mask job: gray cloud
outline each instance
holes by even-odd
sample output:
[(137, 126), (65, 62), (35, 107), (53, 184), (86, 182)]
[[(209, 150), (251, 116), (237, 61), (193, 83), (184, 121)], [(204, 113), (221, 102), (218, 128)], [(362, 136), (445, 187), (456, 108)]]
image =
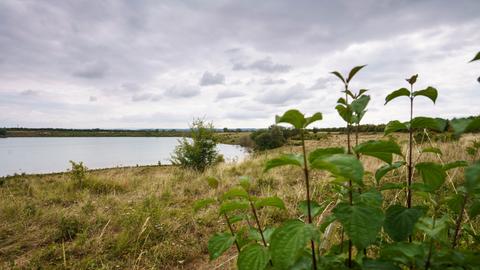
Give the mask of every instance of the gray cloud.
[[(177, 119), (183, 127), (196, 115), (225, 115), (215, 119), (220, 126), (237, 125), (263, 127), (271, 123), (271, 116), (282, 112), (285, 104), (312, 111), (320, 109), (327, 117), (321, 125), (340, 125), (342, 120), (334, 112), (336, 96), (325, 98), (322, 93), (339, 93), (342, 85), (327, 73), (332, 70), (346, 72), (354, 65), (369, 64), (352, 82), (352, 89), (369, 88), (372, 96), (371, 109), (364, 119), (368, 122), (383, 122), (392, 118), (402, 119), (403, 102), (384, 108), (383, 100), (388, 91), (405, 86), (403, 78), (416, 73), (420, 74), (419, 87), (434, 85), (440, 92), (437, 107), (421, 103), (417, 111), (418, 115), (462, 116), (474, 113), (479, 95), (477, 79), (479, 67), (477, 63), (466, 64), (478, 50), (480, 1), (474, 0), (372, 1), (326, 1), (264, 1), (260, 4), (252, 0), (232, 1), (103, 1), (97, 5), (87, 1), (0, 1), (0, 112), (0, 122), (10, 125), (69, 126), (125, 127), (132, 124), (127, 115), (152, 115), (160, 107), (167, 111), (188, 107), (188, 112)], [(203, 84), (223, 83), (232, 88), (221, 91), (200, 91), (198, 74), (204, 75), (205, 70), (216, 71)], [(241, 103), (256, 103), (262, 110), (238, 110), (237, 114), (252, 115), (243, 119), (225, 113), (236, 108)], [(140, 122), (144, 127), (170, 125), (166, 120)], [(91, 95), (102, 102), (102, 106), (89, 102)], [(34, 92), (21, 94), (23, 89), (39, 89)], [(151, 89), (167, 89), (159, 94)]]
[(198, 87), (194, 86), (187, 85), (181, 86), (176, 85), (174, 86), (169, 88), (165, 91), (164, 95), (168, 97), (175, 98), (189, 98), (197, 96), (200, 94), (200, 90)]
[(99, 99), (95, 96), (89, 96), (89, 101), (91, 102), (95, 102)]
[(220, 92), (219, 92), (217, 96), (217, 100), (219, 100), (231, 98), (246, 96), (244, 95), (246, 94), (241, 91), (229, 90), (225, 90)]
[(199, 84), (202, 86), (207, 86), (211, 85), (224, 84), (225, 82), (225, 76), (222, 74), (218, 73), (214, 74), (209, 72), (205, 72), (200, 80)]
[(20, 91), (20, 95), (25, 96), (35, 96), (39, 95), (39, 91), (34, 91), (36, 90), (27, 89), (29, 90), (25, 90), (21, 92)]
[(249, 64), (237, 63), (236, 62), (233, 66), (233, 70), (256, 70), (268, 73), (283, 72), (287, 72), (291, 70), (292, 68), (290, 65), (274, 63), (271, 58), (272, 57), (266, 57), (266, 58), (255, 61)]

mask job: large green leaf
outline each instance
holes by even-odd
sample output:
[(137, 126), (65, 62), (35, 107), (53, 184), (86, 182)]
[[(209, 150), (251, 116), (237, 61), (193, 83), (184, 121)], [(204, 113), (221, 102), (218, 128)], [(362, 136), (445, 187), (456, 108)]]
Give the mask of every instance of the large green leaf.
[(366, 95), (365, 95), (356, 99), (351, 103), (352, 109), (356, 114), (360, 114), (364, 111), (368, 104), (370, 100), (370, 96)]
[[(323, 207), (316, 202), (311, 200), (310, 202), (311, 212), (312, 217), (314, 217), (321, 213), (323, 211), (324, 207)], [(304, 216), (308, 216), (308, 205), (306, 200), (299, 202), (298, 207), (298, 208), (300, 211)]]
[(286, 123), (291, 124), (294, 128), (298, 129), (302, 129), (304, 126), (306, 122), (306, 120), (303, 114), (299, 111), (295, 109), (291, 109), (293, 110), (289, 110), (286, 112), (281, 116), (276, 116), (276, 123)]
[(337, 71), (334, 71), (330, 73), (333, 74), (337, 77), (343, 82), (346, 83), (346, 81), (341, 74)]
[(367, 65), (360, 65), (362, 66), (357, 66), (353, 68), (352, 69), (349, 73), (348, 77), (346, 81), (347, 83), (351, 81), (358, 71), (359, 71)]
[(355, 182), (360, 185), (363, 185), (363, 181), (364, 169), (362, 164), (355, 156), (346, 154), (335, 154), (331, 155), (322, 157), (316, 159), (311, 163), (311, 167), (314, 169), (326, 170), (333, 174), (333, 175), (337, 177), (341, 177), (347, 180), (351, 180)]
[(403, 131), (407, 131), (408, 129), (407, 125), (397, 120), (393, 120), (395, 121), (390, 121), (385, 127), (384, 131), (384, 135), (387, 135), (394, 132)]
[(329, 155), (338, 154), (345, 154), (346, 152), (344, 148), (342, 147), (333, 147), (329, 148), (319, 148), (311, 152), (308, 157), (308, 160), (311, 164), (315, 159), (324, 157)]
[(267, 171), (273, 168), (279, 167), (282, 166), (291, 165), (301, 167), (305, 166), (304, 165), (303, 155), (291, 154), (287, 154), (277, 158), (272, 159), (268, 161), (267, 161), (265, 166), (264, 171)]
[(347, 105), (347, 103), (345, 99), (345, 98), (342, 97), (338, 99), (337, 102), (337, 103), (345, 105)]
[(480, 128), (480, 117), (476, 117), (472, 119), (465, 119), (467, 118), (459, 119), (454, 119), (450, 121), (450, 124), (456, 135), (459, 135), (463, 133), (470, 132), (478, 131)]
[(382, 194), (378, 191), (374, 189), (370, 189), (359, 194), (357, 193), (354, 194), (353, 203), (356, 204), (363, 204), (377, 207), (381, 207), (382, 206), (383, 198)]
[(245, 246), (241, 251), (238, 257), (237, 266), (239, 270), (264, 270), (269, 260), (269, 254), (266, 248), (256, 243)]
[(425, 257), (425, 252), (423, 247), (417, 243), (399, 242), (394, 243), (385, 245), (380, 252), (382, 259), (399, 263), (406, 265), (404, 266), (414, 265), (415, 261), (421, 259)]
[(373, 260), (367, 259), (368, 260), (364, 260), (363, 263), (362, 269), (365, 270), (401, 270), (401, 268), (390, 261), (377, 260)]
[(335, 107), (335, 108), (344, 121), (348, 123), (352, 123), (352, 117), (353, 113), (350, 105), (342, 105), (340, 104)]
[(246, 190), (242, 187), (234, 187), (232, 188), (223, 194), (223, 197), (222, 195), (223, 200), (226, 200), (234, 198), (241, 198), (248, 199), (249, 196)]
[(399, 205), (391, 205), (387, 210), (385, 216), (384, 228), (388, 235), (395, 241), (401, 241), (406, 240), (408, 236), (412, 234), (415, 225), (418, 220), (424, 213), (423, 209), (417, 208), (407, 208), (403, 206)]
[(380, 182), (381, 178), (387, 174), (388, 172), (401, 167), (402, 166), (406, 164), (406, 162), (404, 161), (398, 161), (391, 164), (388, 164), (384, 165), (378, 169), (377, 170), (375, 173), (375, 177), (377, 184)]
[(281, 209), (285, 209), (285, 205), (283, 201), (279, 198), (275, 196), (273, 197), (271, 197), (261, 198), (255, 201), (255, 206), (256, 208), (260, 208), (266, 206), (276, 207)]
[(405, 96), (410, 97), (410, 93), (411, 94), (409, 90), (405, 88), (401, 88), (399, 89), (394, 91), (389, 94), (385, 99), (385, 105), (392, 100), (396, 98), (401, 96)]
[(443, 184), (446, 178), (446, 174), (444, 169), (442, 165), (436, 163), (430, 162), (423, 162), (415, 165), (416, 170), (418, 171), (421, 176), (423, 181), (430, 192), (434, 192), (440, 188)]
[(222, 203), (220, 207), (220, 214), (222, 214), (237, 210), (241, 210), (248, 209), (249, 207), (249, 203), (246, 201), (226, 201)]
[(480, 162), (476, 162), (476, 163), (470, 166), (465, 169), (465, 183), (464, 185), (466, 189), (469, 194), (479, 194), (480, 192)]
[(360, 144), (353, 148), (356, 153), (359, 154), (375, 157), (387, 163), (391, 164), (393, 159), (393, 154), (402, 155), (400, 147), (397, 143), (393, 141), (373, 140), (368, 141)]
[(468, 162), (464, 160), (457, 160), (459, 161), (454, 161), (443, 165), (444, 170), (447, 171), (451, 169), (457, 168), (460, 167), (464, 167), (468, 166)]
[(451, 218), (446, 214), (439, 218), (438, 217), (434, 220), (430, 217), (423, 217), (419, 219), (415, 226), (417, 230), (419, 230), (423, 232), (429, 237), (441, 242), (445, 243), (449, 242), (448, 233), (450, 226), (451, 222)]
[(441, 132), (445, 131), (447, 125), (447, 121), (444, 119), (439, 118), (419, 117), (414, 117), (416, 118), (412, 119), (411, 124), (412, 129), (423, 129), (425, 128)]
[(441, 155), (443, 154), (441, 150), (439, 148), (435, 147), (429, 147), (422, 149), (421, 153), (432, 153), (436, 154)]
[(355, 246), (360, 250), (367, 247), (374, 242), (377, 236), (380, 231), (384, 221), (384, 214), (381, 209), (381, 208), (363, 204), (350, 205), (344, 202), (340, 203), (334, 208), (333, 213), (343, 226), (344, 230)]
[(438, 96), (438, 90), (430, 86), (425, 89), (417, 91), (414, 91), (412, 95), (416, 97), (417, 96), (424, 96), (430, 99), (434, 103), (435, 103)]
[(285, 222), (275, 230), (271, 237), (270, 250), (273, 263), (274, 266), (279, 269), (289, 269), (297, 260), (302, 254), (303, 250), (307, 244), (314, 236), (314, 228), (298, 220), (291, 220)]
[(468, 212), (470, 219), (473, 219), (480, 214), (480, 198), (479, 198), (475, 200), (471, 203), (469, 210), (468, 208)]
[(323, 119), (323, 117), (321, 113), (318, 112), (316, 113), (310, 117), (305, 118), (306, 121), (303, 127), (305, 128), (312, 123)]
[(207, 199), (202, 199), (197, 201), (194, 206), (194, 211), (196, 212), (216, 202), (216, 200), (212, 198), (205, 198)]
[(217, 233), (211, 237), (208, 242), (208, 250), (210, 255), (210, 259), (213, 260), (219, 257), (220, 256), (227, 250), (231, 247), (235, 240), (235, 237), (233, 236), (229, 233)]
[(480, 53), (479, 51), (476, 55), (470, 62), (476, 61), (480, 60)]

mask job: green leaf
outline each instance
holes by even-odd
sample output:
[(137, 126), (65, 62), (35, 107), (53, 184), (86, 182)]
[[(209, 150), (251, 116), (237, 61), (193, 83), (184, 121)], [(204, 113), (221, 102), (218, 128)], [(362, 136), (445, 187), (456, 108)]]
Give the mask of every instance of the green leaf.
[(419, 117), (414, 117), (416, 118), (412, 119), (411, 124), (412, 129), (423, 129), (425, 128), (441, 132), (445, 131), (447, 125), (447, 121), (444, 119), (439, 118)]
[(340, 105), (340, 104), (335, 107), (335, 108), (344, 121), (348, 123), (352, 123), (352, 117), (353, 113), (350, 105), (344, 106), (346, 105)]
[(436, 218), (435, 221), (430, 217), (424, 217), (420, 218), (415, 227), (419, 230), (424, 232), (429, 237), (441, 242), (445, 243), (450, 240), (448, 240), (448, 232), (450, 221), (450, 217), (447, 215), (445, 215), (440, 218)]
[(309, 226), (298, 220), (290, 220), (285, 222), (278, 228), (274, 232), (271, 237), (270, 250), (273, 263), (274, 266), (279, 269), (289, 269), (297, 260), (302, 254), (303, 249), (312, 238), (314, 234), (312, 226)]
[(220, 256), (227, 250), (231, 247), (235, 240), (235, 237), (233, 236), (229, 233), (217, 233), (211, 237), (208, 242), (208, 249), (210, 256), (210, 260), (214, 260)]
[(480, 199), (476, 199), (478, 200), (474, 200), (470, 206), (470, 208), (468, 210), (469, 215), (470, 219), (473, 219), (480, 214)]
[(429, 148), (425, 148), (420, 152), (425, 153), (434, 153), (440, 155), (442, 155), (443, 154), (441, 150), (439, 148), (435, 147), (427, 147)]
[(414, 91), (412, 95), (415, 97), (418, 96), (424, 96), (430, 99), (434, 103), (435, 103), (438, 96), (438, 90), (430, 86), (425, 89), (417, 91)]
[[(250, 228), (249, 232), (249, 236), (251, 240), (252, 239), (256, 241), (262, 241), (262, 237), (259, 231), (255, 228)], [(263, 230), (263, 234), (266, 242), (269, 243), (271, 238), (271, 236), (275, 230), (275, 228), (272, 228), (270, 227)]]
[(224, 199), (222, 200), (226, 200), (234, 198), (241, 198), (248, 199), (249, 196), (246, 190), (242, 187), (234, 187), (223, 194), (222, 198)]
[(327, 170), (335, 176), (337, 177), (341, 177), (347, 180), (351, 180), (355, 182), (360, 185), (363, 185), (363, 179), (364, 171), (362, 163), (358, 160), (355, 156), (346, 154), (336, 154), (332, 155), (321, 157), (314, 160), (310, 166), (314, 169)]
[(248, 209), (249, 207), (249, 203), (246, 201), (226, 201), (222, 203), (220, 207), (220, 214), (224, 214), (235, 210), (241, 210)]
[(361, 114), (364, 111), (368, 104), (370, 100), (370, 96), (366, 95), (365, 95), (356, 99), (351, 103), (352, 109), (357, 115)]
[(310, 153), (308, 157), (308, 160), (311, 164), (315, 159), (319, 158), (323, 158), (323, 157), (335, 154), (346, 154), (346, 152), (344, 148), (342, 147), (333, 147), (329, 148), (320, 148), (315, 150)]
[(246, 176), (241, 176), (239, 179), (239, 183), (241, 187), (242, 187), (246, 190), (248, 191), (250, 189), (251, 183), (252, 182), (250, 177)]
[(363, 265), (362, 269), (365, 270), (401, 270), (401, 268), (393, 263), (394, 262), (388, 261), (376, 260), (372, 260), (368, 259), (363, 261)]
[(305, 166), (304, 165), (303, 155), (293, 154), (288, 154), (282, 156), (278, 158), (270, 159), (272, 160), (267, 161), (264, 169), (265, 172), (273, 168), (279, 167), (282, 166), (291, 165), (301, 167)]
[(418, 171), (421, 176), (423, 181), (427, 187), (430, 192), (434, 192), (439, 189), (444, 182), (446, 178), (446, 174), (444, 168), (439, 164), (431, 162), (423, 162), (415, 165), (416, 170)]
[(463, 133), (477, 131), (480, 129), (480, 117), (476, 117), (472, 119), (465, 119), (467, 118), (459, 119), (454, 119), (450, 121), (450, 124), (454, 132), (457, 136)]
[(408, 236), (412, 234), (415, 225), (418, 220), (424, 213), (423, 209), (417, 208), (410, 208), (410, 209), (400, 205), (391, 205), (387, 210), (385, 219), (384, 228), (388, 235), (395, 241), (401, 241), (406, 240)]
[(337, 77), (344, 83), (346, 83), (346, 82), (342, 75), (337, 71), (334, 71), (330, 73), (333, 74)]
[(364, 93), (368, 91), (368, 89), (360, 89), (358, 95), (357, 93), (357, 97), (359, 97), (363, 95)]
[(244, 214), (240, 214), (242, 215), (235, 215), (228, 217), (230, 223), (233, 224), (241, 221), (249, 219), (248, 218), (248, 216)]
[(345, 93), (353, 99), (355, 98), (354, 94), (349, 90), (348, 89), (341, 92), (344, 93)]
[(403, 131), (407, 131), (408, 129), (407, 125), (404, 124), (397, 120), (393, 120), (395, 121), (390, 121), (385, 127), (384, 131), (384, 135), (387, 135), (394, 132)]
[(306, 121), (303, 127), (305, 128), (312, 123), (316, 121), (322, 120), (323, 118), (322, 114), (318, 112), (316, 113), (310, 117), (308, 117), (305, 119)]
[(380, 180), (390, 171), (397, 169), (406, 164), (406, 162), (404, 161), (399, 161), (391, 164), (387, 164), (379, 168), (375, 173), (375, 178), (378, 185), (380, 181)]
[(256, 243), (245, 246), (241, 251), (238, 257), (237, 266), (239, 270), (264, 270), (269, 260), (269, 256), (268, 252), (266, 248)]
[(360, 65), (362, 66), (357, 66), (353, 68), (350, 72), (346, 81), (347, 83), (351, 81), (358, 71), (359, 71), (367, 65)]
[(458, 160), (460, 161), (456, 161), (448, 163), (443, 165), (443, 168), (445, 171), (449, 171), (448, 170), (460, 167), (464, 167), (468, 166), (468, 162), (464, 160)]
[(477, 61), (480, 60), (480, 52), (478, 52), (474, 58), (470, 61), (469, 62)]
[(286, 123), (291, 124), (294, 128), (298, 129), (302, 129), (305, 126), (306, 120), (303, 114), (299, 111), (295, 109), (291, 109), (293, 110), (289, 110), (286, 112), (281, 116), (276, 116), (276, 123)]
[(205, 198), (207, 199), (202, 199), (197, 201), (194, 206), (194, 211), (196, 212), (216, 202), (216, 200), (211, 198)]
[(460, 213), (464, 199), (464, 194), (459, 194), (453, 194), (447, 197), (446, 200), (446, 204), (448, 205), (449, 209), (453, 211), (454, 213), (458, 215)]
[(363, 204), (351, 205), (341, 202), (333, 210), (335, 217), (339, 220), (348, 236), (356, 247), (360, 250), (367, 247), (375, 241), (378, 233), (380, 232), (384, 219), (384, 214), (381, 209), (381, 208)]
[(401, 89), (396, 90), (390, 93), (385, 99), (385, 105), (392, 100), (396, 98), (401, 96), (405, 96), (410, 97), (410, 93), (411, 94), (409, 90), (405, 88), (401, 88)]
[(375, 157), (387, 163), (391, 164), (393, 159), (393, 154), (402, 155), (400, 147), (396, 142), (392, 141), (372, 140), (360, 144), (353, 148), (356, 153), (359, 154)]
[(418, 75), (418, 74), (412, 76), (408, 79), (405, 80), (408, 82), (410, 82), (408, 83), (412, 85), (417, 81)]
[(465, 183), (464, 185), (466, 189), (469, 194), (479, 194), (480, 192), (480, 162), (476, 162), (476, 163), (471, 165), (465, 169)]
[(285, 209), (285, 207), (284, 203), (280, 198), (276, 197), (269, 197), (265, 198), (261, 198), (256, 201), (255, 202), (255, 206), (256, 208), (260, 208), (265, 206), (269, 206), (276, 207), (280, 209)]
[(394, 243), (385, 245), (381, 250), (381, 258), (390, 261), (401, 263), (407, 266), (410, 265), (414, 265), (414, 262), (418, 259), (425, 258), (424, 250), (422, 246), (416, 243), (398, 242)]
[(213, 177), (209, 176), (211, 177), (207, 177), (206, 182), (207, 180), (208, 185), (212, 188), (217, 188), (219, 184), (219, 180), (217, 178)]
[(370, 189), (360, 194), (354, 194), (354, 198), (353, 199), (354, 204), (363, 204), (377, 207), (381, 208), (383, 200), (382, 194), (378, 191), (374, 189)]
[[(312, 217), (314, 217), (318, 215), (322, 212), (324, 208), (316, 202), (311, 200), (310, 203), (311, 209), (311, 213)], [(304, 216), (308, 216), (308, 207), (307, 202), (305, 199), (304, 201), (300, 201), (298, 205), (298, 208), (300, 211)]]
[(337, 102), (338, 103), (343, 105), (347, 105), (346, 100), (342, 97), (338, 99)]

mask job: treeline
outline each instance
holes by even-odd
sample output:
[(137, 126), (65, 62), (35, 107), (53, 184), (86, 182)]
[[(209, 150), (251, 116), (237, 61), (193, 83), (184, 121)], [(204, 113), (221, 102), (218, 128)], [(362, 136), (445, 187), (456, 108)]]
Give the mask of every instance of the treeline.
[[(185, 129), (171, 129), (133, 130), (111, 129), (73, 129), (51, 128), (5, 128), (3, 136), (12, 137), (180, 137), (188, 135), (189, 131)], [(0, 130), (0, 137), (2, 134)]]

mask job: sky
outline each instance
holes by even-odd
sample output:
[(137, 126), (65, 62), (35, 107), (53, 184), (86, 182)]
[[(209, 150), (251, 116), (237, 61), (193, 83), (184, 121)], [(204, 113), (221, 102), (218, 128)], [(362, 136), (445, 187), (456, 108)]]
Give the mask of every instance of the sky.
[(309, 115), (322, 111), (324, 119), (313, 126), (320, 127), (343, 126), (342, 121), (334, 108), (343, 88), (342, 83), (329, 72), (336, 70), (346, 74), (353, 66), (368, 64), (351, 82), (351, 90), (368, 89), (372, 99), (362, 123), (385, 123), (392, 119), (407, 120), (409, 107), (407, 98), (395, 100), (384, 107), (385, 96), (391, 91), (408, 86), (404, 79), (418, 73), (417, 90), (432, 86), (438, 89), (439, 97), (435, 105), (423, 97), (415, 100), (415, 115), (450, 118), (480, 114), (480, 85), (477, 81), (480, 71), (480, 62), (468, 63), (480, 49), (480, 0), (435, 0), (281, 1), (277, 0), (253, 1), (129, 1), (1, 0), (0, 5), (0, 127), (110, 128), (185, 128), (196, 118), (205, 118), (219, 128), (262, 128), (273, 124), (276, 115), (294, 107)]

